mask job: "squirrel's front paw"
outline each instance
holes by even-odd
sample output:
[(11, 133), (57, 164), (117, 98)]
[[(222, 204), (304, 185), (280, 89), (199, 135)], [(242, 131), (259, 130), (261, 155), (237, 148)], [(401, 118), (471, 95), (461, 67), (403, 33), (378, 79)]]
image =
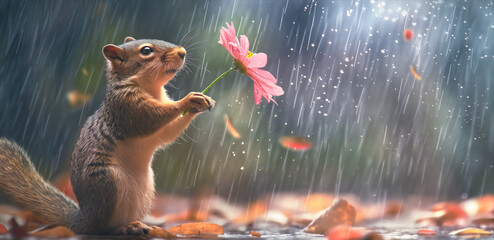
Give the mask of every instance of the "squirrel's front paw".
[(207, 109), (210, 110), (214, 107), (215, 103), (215, 101), (211, 98), (210, 97), (198, 92), (190, 92), (186, 97), (190, 110), (191, 113), (196, 113), (204, 111)]
[(118, 233), (118, 234), (125, 235), (147, 235), (152, 228), (145, 224), (139, 221), (134, 221), (136, 222), (132, 222), (119, 228)]

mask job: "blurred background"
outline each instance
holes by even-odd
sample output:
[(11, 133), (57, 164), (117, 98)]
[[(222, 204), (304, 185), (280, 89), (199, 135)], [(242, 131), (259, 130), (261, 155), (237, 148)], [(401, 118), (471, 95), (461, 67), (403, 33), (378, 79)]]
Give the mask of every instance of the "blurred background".
[[(214, 1), (194, 0), (168, 1), (48, 1), (2, 0), (0, 8), (0, 136), (15, 140), (26, 149), (43, 176), (52, 180), (69, 168), (71, 152), (82, 124), (99, 106), (104, 96), (104, 60), (100, 49), (107, 43), (121, 44), (126, 36), (159, 39), (182, 45), (188, 50), (187, 67), (166, 87), (170, 96), (178, 100), (191, 91), (202, 91), (212, 80), (232, 66), (232, 58), (218, 42), (220, 28), (233, 21), (239, 35), (247, 35), (251, 44), (251, 51), (268, 53), (267, 69), (275, 75), (286, 94), (274, 98), (278, 105), (264, 101), (254, 105), (252, 80), (238, 73), (228, 75), (207, 93), (218, 102), (213, 111), (202, 114), (177, 142), (157, 153), (153, 164), (159, 192), (189, 196), (206, 191), (221, 195), (233, 203), (248, 201), (264, 194), (283, 191), (303, 193), (324, 192), (335, 194), (352, 193), (369, 202), (415, 195), (443, 199), (458, 199), (494, 192), (494, 95), (490, 93), (494, 80), (494, 1), (292, 1), (288, 0)], [(304, 137), (312, 142), (312, 148), (303, 151), (284, 148), (279, 142), (280, 137), (290, 135)], [(226, 115), (242, 136), (238, 139), (233, 138), (226, 129)], [(405, 41), (403, 33), (408, 28), (414, 33), (410, 41)], [(70, 104), (67, 97), (71, 95), (77, 99), (90, 99)], [(418, 75), (411, 73), (412, 66)]]

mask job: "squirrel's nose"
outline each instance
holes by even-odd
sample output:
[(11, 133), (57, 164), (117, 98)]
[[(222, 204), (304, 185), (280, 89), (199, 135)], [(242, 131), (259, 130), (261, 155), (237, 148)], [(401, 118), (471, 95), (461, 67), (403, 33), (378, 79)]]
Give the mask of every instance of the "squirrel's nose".
[(186, 50), (182, 47), (177, 51), (178, 56), (182, 59), (184, 59), (186, 54)]

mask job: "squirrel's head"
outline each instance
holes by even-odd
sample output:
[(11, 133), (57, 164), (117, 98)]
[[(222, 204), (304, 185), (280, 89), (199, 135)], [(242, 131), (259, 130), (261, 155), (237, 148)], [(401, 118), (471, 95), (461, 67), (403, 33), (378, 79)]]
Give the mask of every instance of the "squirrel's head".
[(121, 79), (135, 78), (144, 81), (150, 81), (154, 84), (164, 85), (175, 76), (175, 75), (182, 67), (185, 60), (186, 50), (182, 47), (160, 40), (155, 40), (147, 39), (137, 40), (131, 37), (126, 37), (123, 44), (118, 46), (111, 44), (104, 46), (103, 53), (107, 61), (107, 73), (112, 80), (116, 75)]

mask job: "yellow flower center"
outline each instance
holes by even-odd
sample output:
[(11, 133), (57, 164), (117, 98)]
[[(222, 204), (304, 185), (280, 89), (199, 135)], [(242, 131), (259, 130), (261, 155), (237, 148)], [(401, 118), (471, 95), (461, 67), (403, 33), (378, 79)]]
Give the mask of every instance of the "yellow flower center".
[[(246, 70), (246, 66), (245, 66), (236, 60), (234, 60), (234, 64), (236, 69), (243, 74), (245, 74)], [(246, 56), (248, 58), (252, 57), (255, 54), (249, 51), (248, 52)]]

